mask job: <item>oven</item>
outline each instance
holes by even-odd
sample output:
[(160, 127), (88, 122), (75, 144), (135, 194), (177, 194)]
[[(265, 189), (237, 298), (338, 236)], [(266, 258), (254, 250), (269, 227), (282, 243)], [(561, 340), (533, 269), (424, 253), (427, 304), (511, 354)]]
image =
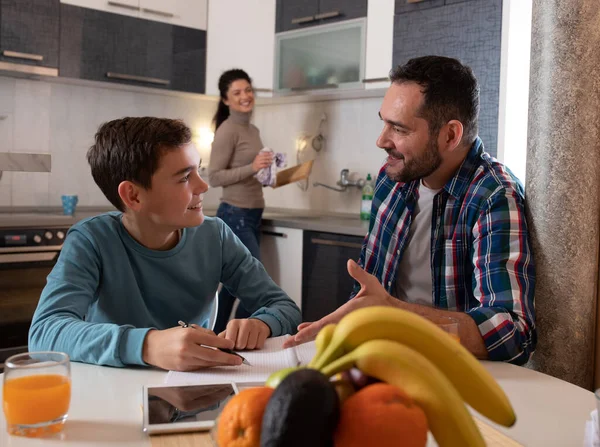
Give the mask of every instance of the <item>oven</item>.
[(46, 279), (56, 262), (69, 227), (63, 226), (48, 226), (50, 227), (14, 228), (0, 228), (0, 372), (2, 372), (4, 362), (9, 356), (27, 351), (28, 330), (42, 291), (46, 283)]

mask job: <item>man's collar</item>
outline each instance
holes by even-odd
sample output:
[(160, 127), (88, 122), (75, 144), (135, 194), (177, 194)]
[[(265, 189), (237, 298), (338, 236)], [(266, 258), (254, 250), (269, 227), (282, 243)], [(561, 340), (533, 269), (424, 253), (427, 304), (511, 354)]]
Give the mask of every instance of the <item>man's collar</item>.
[(479, 160), (481, 155), (484, 151), (483, 143), (479, 137), (477, 137), (455, 175), (447, 182), (444, 188), (449, 194), (455, 198), (460, 198), (468, 187), (470, 183), (473, 173), (479, 166)]

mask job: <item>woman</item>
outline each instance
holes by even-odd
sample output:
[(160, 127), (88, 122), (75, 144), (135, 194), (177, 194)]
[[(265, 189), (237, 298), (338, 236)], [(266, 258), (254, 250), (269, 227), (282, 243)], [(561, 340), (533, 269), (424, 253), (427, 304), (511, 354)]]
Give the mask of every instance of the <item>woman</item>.
[[(213, 119), (215, 131), (209, 166), (209, 184), (214, 187), (223, 186), (223, 193), (217, 214), (233, 231), (256, 259), (260, 259), (260, 250), (259, 246), (261, 217), (265, 206), (261, 183), (253, 176), (261, 169), (270, 166), (272, 159), (271, 153), (258, 153), (263, 147), (258, 128), (249, 122), (254, 106), (254, 94), (250, 78), (244, 70), (232, 69), (223, 73), (219, 80), (220, 101)], [(219, 294), (219, 307), (214, 330), (217, 334), (225, 329), (235, 298), (224, 287)], [(235, 318), (247, 318), (251, 313), (239, 305)]]

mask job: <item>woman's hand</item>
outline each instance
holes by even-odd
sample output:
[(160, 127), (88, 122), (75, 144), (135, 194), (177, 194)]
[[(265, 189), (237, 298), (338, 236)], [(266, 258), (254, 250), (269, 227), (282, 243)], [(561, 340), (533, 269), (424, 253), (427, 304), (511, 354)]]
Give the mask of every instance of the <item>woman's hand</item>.
[(260, 152), (255, 158), (252, 164), (253, 169), (255, 173), (262, 169), (270, 166), (272, 162), (273, 156), (272, 152)]

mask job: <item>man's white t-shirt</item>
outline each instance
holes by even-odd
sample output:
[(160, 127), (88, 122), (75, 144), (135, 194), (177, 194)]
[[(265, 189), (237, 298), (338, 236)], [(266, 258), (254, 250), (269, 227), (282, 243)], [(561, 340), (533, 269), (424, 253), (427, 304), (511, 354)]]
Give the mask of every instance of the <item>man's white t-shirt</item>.
[(434, 197), (441, 189), (434, 190), (426, 187), (421, 180), (419, 187), (419, 197), (414, 209), (406, 248), (399, 264), (395, 286), (395, 296), (404, 301), (429, 306), (433, 306), (431, 256), (431, 232), (433, 201)]

